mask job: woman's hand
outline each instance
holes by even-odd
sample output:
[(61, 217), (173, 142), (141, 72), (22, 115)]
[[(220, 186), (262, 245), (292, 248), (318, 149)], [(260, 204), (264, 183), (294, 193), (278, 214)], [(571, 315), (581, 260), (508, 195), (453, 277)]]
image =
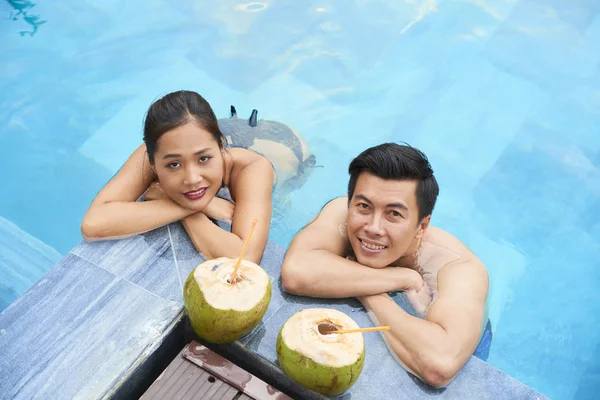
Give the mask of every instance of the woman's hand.
[(203, 209), (203, 213), (210, 218), (214, 219), (223, 220), (231, 222), (233, 218), (234, 213), (235, 209), (235, 204), (223, 198), (216, 197)]

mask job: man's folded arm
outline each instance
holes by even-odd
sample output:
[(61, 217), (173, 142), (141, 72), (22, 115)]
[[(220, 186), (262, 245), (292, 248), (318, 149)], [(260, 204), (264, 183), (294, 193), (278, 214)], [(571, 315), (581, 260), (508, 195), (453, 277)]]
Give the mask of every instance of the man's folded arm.
[(364, 266), (344, 257), (349, 245), (344, 226), (347, 214), (347, 197), (341, 197), (328, 202), (316, 218), (298, 233), (292, 241), (286, 254), (282, 268), (282, 281), (284, 289), (290, 293), (314, 297), (335, 298), (366, 296), (391, 291), (412, 289), (423, 285), (422, 280), (418, 273), (410, 269), (392, 267), (377, 269)]
[(406, 313), (387, 295), (369, 296), (361, 300), (372, 317), (378, 324), (391, 325), (391, 330), (384, 333), (387, 342), (404, 367), (426, 382), (437, 387), (444, 386), (454, 379), (473, 353), (479, 341), (483, 327), (484, 305), (488, 289), (488, 277), (484, 267), (468, 263), (460, 265), (448, 266), (441, 270), (438, 279), (439, 297), (429, 310), (426, 319), (416, 318)]

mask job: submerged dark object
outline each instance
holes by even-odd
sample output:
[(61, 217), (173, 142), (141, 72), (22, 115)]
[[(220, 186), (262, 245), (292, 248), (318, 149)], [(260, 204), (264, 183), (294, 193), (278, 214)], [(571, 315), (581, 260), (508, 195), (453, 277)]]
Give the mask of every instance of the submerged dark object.
[(227, 140), (229, 147), (250, 149), (264, 156), (271, 161), (277, 177), (276, 189), (284, 194), (302, 186), (310, 174), (312, 168), (317, 167), (315, 157), (311, 152), (303, 138), (293, 129), (286, 125), (277, 121), (263, 120), (258, 120), (258, 112), (255, 108), (248, 119), (238, 118), (236, 108), (232, 105), (230, 109), (231, 114), (230, 118), (218, 119), (219, 126)]

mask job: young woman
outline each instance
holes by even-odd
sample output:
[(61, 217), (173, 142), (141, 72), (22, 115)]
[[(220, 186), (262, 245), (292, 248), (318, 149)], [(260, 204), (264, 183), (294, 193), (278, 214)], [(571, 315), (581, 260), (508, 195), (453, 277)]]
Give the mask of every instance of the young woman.
[[(190, 91), (178, 91), (167, 95), (153, 103), (148, 111), (144, 126), (144, 142), (128, 159), (119, 171), (96, 196), (83, 219), (81, 229), (85, 240), (106, 240), (123, 238), (148, 231), (181, 220), (196, 249), (207, 259), (224, 256), (234, 258), (239, 255), (254, 219), (258, 220), (244, 258), (257, 263), (261, 260), (268, 237), (271, 217), (274, 174), (271, 164), (265, 157), (246, 149), (227, 149), (224, 137), (220, 130), (214, 113), (207, 101), (198, 94)], [(231, 232), (223, 230), (210, 219), (232, 220)], [(228, 188), (234, 203), (215, 196), (222, 187)], [(137, 201), (143, 194), (145, 201)]]

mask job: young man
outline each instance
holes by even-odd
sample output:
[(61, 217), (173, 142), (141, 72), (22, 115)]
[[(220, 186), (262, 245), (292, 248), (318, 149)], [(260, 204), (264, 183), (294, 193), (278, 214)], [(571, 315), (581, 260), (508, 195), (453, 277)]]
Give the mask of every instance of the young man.
[[(290, 244), (282, 268), (283, 289), (293, 294), (327, 298), (358, 297), (377, 324), (390, 325), (392, 330), (382, 333), (390, 349), (405, 368), (432, 386), (444, 386), (452, 380), (474, 352), (479, 343), (488, 320), (487, 313), (488, 275), (485, 266), (467, 247), (449, 233), (429, 225), (439, 189), (427, 157), (414, 147), (386, 143), (366, 150), (353, 160), (349, 167), (350, 178), (347, 195), (328, 202), (315, 219), (299, 232)], [(410, 315), (395, 303), (386, 292), (403, 291), (421, 318)]]

